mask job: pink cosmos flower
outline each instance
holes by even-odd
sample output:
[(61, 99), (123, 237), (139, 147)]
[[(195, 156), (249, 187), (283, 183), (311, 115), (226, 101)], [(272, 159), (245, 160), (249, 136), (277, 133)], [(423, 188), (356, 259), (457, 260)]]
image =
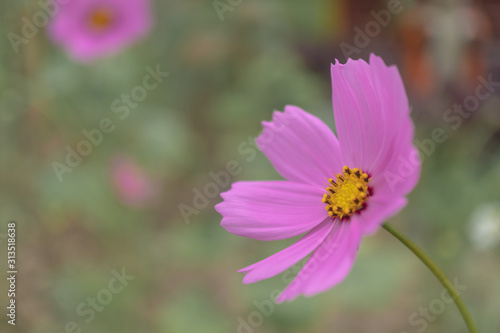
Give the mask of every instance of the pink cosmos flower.
[(118, 156), (113, 159), (110, 169), (112, 184), (120, 201), (129, 206), (139, 208), (145, 207), (151, 200), (153, 196), (157, 193), (157, 189), (148, 176), (132, 158), (125, 156)]
[(245, 274), (243, 283), (251, 283), (277, 275), (312, 254), (298, 274), (277, 299), (278, 302), (294, 299), (299, 294), (310, 296), (324, 291), (341, 282), (350, 272), (363, 236), (373, 234), (384, 221), (401, 210), (406, 204), (405, 195), (411, 191), (417, 183), (420, 171), (418, 152), (412, 143), (414, 132), (408, 101), (397, 67), (386, 66), (381, 58), (371, 55), (369, 64), (362, 60), (350, 60), (344, 65), (337, 63), (331, 67), (334, 114), (338, 139), (321, 120), (295, 106), (286, 106), (284, 112), (274, 112), (272, 122), (263, 122), (264, 131), (256, 140), (259, 147), (267, 156), (275, 168), (286, 180), (233, 183), (231, 189), (221, 195), (224, 201), (216, 205), (216, 209), (223, 217), (221, 225), (233, 234), (265, 241), (285, 239), (307, 233), (291, 246), (263, 260), (240, 270)]
[(59, 9), (52, 20), (49, 27), (49, 34), (54, 42), (64, 47), (73, 58), (82, 61), (90, 61), (103, 56), (113, 54), (150, 32), (152, 22), (150, 0), (71, 0), (61, 4), (56, 4)]

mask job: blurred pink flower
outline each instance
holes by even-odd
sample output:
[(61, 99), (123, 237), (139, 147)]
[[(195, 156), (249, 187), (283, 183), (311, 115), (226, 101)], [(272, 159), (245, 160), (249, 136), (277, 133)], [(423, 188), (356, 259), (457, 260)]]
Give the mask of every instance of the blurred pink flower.
[(152, 23), (150, 0), (71, 0), (64, 4), (59, 4), (59, 8), (49, 26), (49, 35), (54, 42), (64, 47), (73, 58), (82, 61), (90, 61), (97, 58), (116, 53), (123, 48), (144, 36), (150, 31)]
[(337, 63), (331, 67), (334, 113), (338, 139), (321, 120), (295, 106), (286, 106), (284, 112), (275, 112), (271, 122), (263, 122), (264, 131), (256, 140), (258, 145), (285, 180), (234, 183), (230, 190), (222, 194), (224, 201), (216, 205), (216, 209), (223, 217), (221, 225), (233, 234), (260, 240), (279, 240), (293, 237), (307, 232), (302, 238), (289, 247), (240, 271), (246, 273), (243, 283), (251, 283), (277, 275), (294, 265), (311, 253), (309, 259), (290, 285), (282, 293), (276, 301), (292, 300), (300, 294), (310, 296), (324, 291), (341, 282), (350, 272), (363, 236), (374, 233), (384, 221), (401, 210), (406, 204), (405, 195), (413, 189), (419, 179), (420, 163), (418, 152), (412, 143), (414, 132), (407, 97), (397, 67), (386, 66), (381, 58), (371, 55), (369, 64), (362, 60), (350, 60), (344, 65)]
[(150, 202), (152, 198), (158, 191), (146, 173), (137, 165), (135, 161), (128, 157), (121, 156), (113, 159), (110, 170), (113, 186), (120, 200), (126, 205), (139, 208), (147, 206)]

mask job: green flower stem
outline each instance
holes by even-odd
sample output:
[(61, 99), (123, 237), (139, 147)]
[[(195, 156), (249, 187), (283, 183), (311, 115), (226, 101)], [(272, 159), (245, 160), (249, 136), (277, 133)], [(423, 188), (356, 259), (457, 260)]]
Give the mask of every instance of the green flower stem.
[(389, 223), (384, 223), (383, 228), (399, 240), (419, 258), (430, 270), (447, 290), (453, 299), (460, 312), (467, 327), (470, 333), (478, 333), (476, 326), (464, 303), (460, 297), (457, 291), (441, 270), (436, 265), (418, 246), (405, 236), (398, 231)]

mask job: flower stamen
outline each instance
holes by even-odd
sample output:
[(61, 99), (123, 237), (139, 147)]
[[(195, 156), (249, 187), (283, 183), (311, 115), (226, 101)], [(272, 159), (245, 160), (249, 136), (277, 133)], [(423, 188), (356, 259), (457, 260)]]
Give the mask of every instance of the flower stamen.
[(99, 8), (90, 13), (89, 20), (89, 24), (92, 29), (98, 31), (102, 31), (108, 28), (113, 22), (113, 15), (111, 11), (105, 8)]
[(322, 202), (326, 204), (325, 210), (326, 209), (330, 217), (337, 217), (341, 219), (348, 218), (358, 211), (366, 207), (366, 200), (371, 193), (371, 189), (368, 185), (370, 179), (369, 175), (365, 173), (360, 169), (357, 168), (351, 169), (345, 165), (342, 174), (336, 174), (336, 180), (330, 178), (328, 181), (329, 185), (326, 189), (327, 193), (323, 197)]

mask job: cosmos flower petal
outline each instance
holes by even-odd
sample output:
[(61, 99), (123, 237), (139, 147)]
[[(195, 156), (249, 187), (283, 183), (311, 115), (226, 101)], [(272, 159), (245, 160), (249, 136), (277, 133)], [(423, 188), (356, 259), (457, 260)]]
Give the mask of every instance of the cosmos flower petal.
[[(362, 60), (354, 61), (350, 59), (344, 66), (338, 62), (331, 67), (333, 106), (337, 131), (341, 148), (346, 164), (359, 167), (371, 174), (378, 174), (382, 172), (394, 153), (394, 147), (397, 143), (398, 134), (408, 125), (409, 117), (409, 107), (402, 81), (396, 68), (386, 66), (379, 57), (372, 55), (369, 64)], [(407, 148), (411, 147), (411, 142), (409, 142)]]
[(372, 71), (373, 71), (378, 83), (375, 85), (376, 93), (382, 101), (382, 106), (387, 108), (379, 111), (389, 113), (398, 122), (408, 118), (410, 112), (409, 103), (402, 79), (396, 66), (387, 66), (381, 58), (371, 53), (369, 60), (369, 64)]
[(267, 258), (238, 271), (246, 273), (242, 283), (251, 283), (272, 277), (284, 271), (297, 263), (317, 248), (329, 234), (333, 227), (332, 220), (328, 218), (318, 225), (305, 235), (298, 241), (289, 247)]
[(324, 189), (306, 184), (296, 183), (285, 181), (266, 181), (262, 182), (235, 182), (230, 190), (220, 195), (225, 199), (214, 208), (224, 217), (220, 225), (233, 234), (260, 240), (275, 240), (293, 237), (309, 231), (324, 220), (328, 215), (321, 200)]
[(362, 234), (359, 226), (356, 221), (346, 222), (340, 222), (336, 221), (339, 226), (333, 229), (328, 237), (323, 242), (313, 253), (305, 265), (292, 282), (283, 292), (278, 298), (276, 302), (290, 301), (302, 294), (306, 296), (310, 296), (324, 291), (334, 286), (342, 281), (349, 273), (354, 263), (355, 258), (361, 239)]
[(328, 178), (335, 172), (339, 172), (342, 168), (340, 147), (337, 139), (329, 127), (316, 117), (294, 106), (286, 106), (284, 112), (275, 111), (272, 122), (263, 122), (264, 129), (262, 134), (256, 140), (259, 147), (269, 159), (277, 171), (285, 178), (291, 181), (315, 184), (324, 186)]
[(413, 126), (409, 121), (407, 126), (399, 133), (395, 142), (392, 153), (387, 157), (386, 166), (383, 172), (373, 175), (372, 180), (372, 184), (377, 190), (377, 194), (384, 196), (393, 196), (395, 197), (407, 195), (416, 185), (420, 176), (421, 166), (421, 162), (417, 148), (413, 146), (412, 141), (414, 134)]
[(364, 235), (370, 235), (376, 232), (381, 225), (390, 218), (395, 215), (405, 207), (407, 203), (407, 199), (403, 197), (397, 197), (397, 198), (390, 196), (384, 197), (380, 196), (371, 198), (370, 203), (364, 211), (352, 218), (358, 221)]

